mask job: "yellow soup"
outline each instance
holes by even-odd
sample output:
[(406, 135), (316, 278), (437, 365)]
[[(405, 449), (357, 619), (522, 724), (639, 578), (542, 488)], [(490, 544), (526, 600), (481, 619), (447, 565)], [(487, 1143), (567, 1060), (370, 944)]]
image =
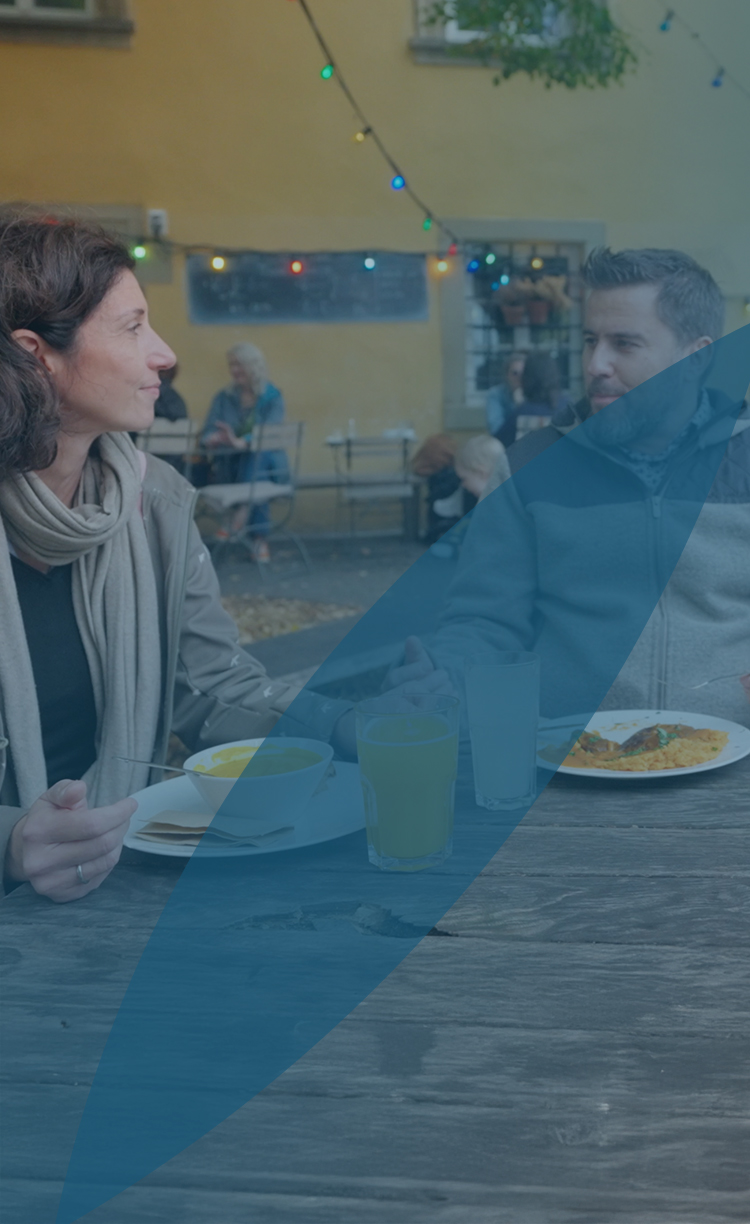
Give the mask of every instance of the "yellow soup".
[(200, 765), (196, 766), (196, 772), (204, 773), (210, 776), (222, 778), (240, 778), (247, 772), (247, 777), (258, 777), (284, 774), (320, 764), (322, 758), (314, 752), (296, 747), (289, 747), (278, 749), (266, 749), (254, 763), (252, 768), (248, 770), (250, 763), (260, 749), (253, 747), (236, 747), (215, 753), (213, 759), (217, 763), (208, 768)]

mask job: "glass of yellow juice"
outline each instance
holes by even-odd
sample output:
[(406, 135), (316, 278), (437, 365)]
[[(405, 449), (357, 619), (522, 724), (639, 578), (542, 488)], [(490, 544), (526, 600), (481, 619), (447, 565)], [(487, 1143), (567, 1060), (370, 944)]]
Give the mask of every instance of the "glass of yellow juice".
[(365, 810), (369, 860), (380, 869), (396, 871), (415, 871), (439, 865), (451, 855), (458, 748), (459, 701), (455, 697), (429, 694), (400, 697), (386, 695), (361, 703), (356, 708), (358, 754)]

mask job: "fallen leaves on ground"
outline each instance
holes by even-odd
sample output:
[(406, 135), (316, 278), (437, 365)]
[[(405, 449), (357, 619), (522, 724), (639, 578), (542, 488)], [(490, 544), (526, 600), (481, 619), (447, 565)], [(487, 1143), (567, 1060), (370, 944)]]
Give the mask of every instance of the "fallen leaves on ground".
[(245, 645), (272, 637), (292, 633), (324, 623), (359, 614), (364, 610), (359, 606), (332, 604), (302, 600), (238, 594), (222, 597), (222, 604), (238, 626), (241, 645)]

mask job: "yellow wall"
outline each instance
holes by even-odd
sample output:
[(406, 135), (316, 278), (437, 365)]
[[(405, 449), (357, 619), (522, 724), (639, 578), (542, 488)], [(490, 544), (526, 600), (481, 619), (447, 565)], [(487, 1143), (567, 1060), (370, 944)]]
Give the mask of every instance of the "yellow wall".
[[(320, 81), (321, 56), (297, 5), (284, 0), (135, 0), (136, 33), (131, 50), (0, 44), (0, 110), (4, 118), (0, 194), (3, 198), (168, 208), (173, 239), (238, 247), (434, 249), (434, 235), (423, 234), (420, 214), (389, 186), (389, 174), (371, 143), (353, 143), (357, 124), (335, 83)], [(619, 0), (618, 14), (639, 40), (640, 68), (623, 88), (570, 92), (516, 79), (495, 90), (483, 68), (415, 65), (406, 44), (412, 32), (412, 0), (313, 0), (313, 8), (350, 83), (417, 189), (442, 215), (454, 217), (580, 219), (604, 221), (612, 245), (678, 245), (709, 265), (730, 298), (732, 325), (742, 322), (741, 300), (750, 293), (750, 238), (747, 227), (750, 169), (745, 147), (750, 104), (731, 84), (711, 89), (712, 66), (680, 28), (659, 34), (660, 8), (651, 0)], [(355, 416), (362, 433), (410, 419), (421, 436), (441, 426), (439, 306), (434, 285), (430, 323), (196, 328), (187, 323), (181, 263), (177, 260), (173, 283), (148, 288), (155, 323), (180, 356), (181, 386), (195, 416), (203, 415), (211, 395), (225, 380), (224, 351), (237, 339), (248, 338), (263, 346), (292, 416), (309, 422), (306, 470), (324, 470), (329, 461), (319, 448), (325, 434)], [(680, 0), (680, 13), (703, 31), (728, 70), (745, 80), (750, 21), (748, 0)]]

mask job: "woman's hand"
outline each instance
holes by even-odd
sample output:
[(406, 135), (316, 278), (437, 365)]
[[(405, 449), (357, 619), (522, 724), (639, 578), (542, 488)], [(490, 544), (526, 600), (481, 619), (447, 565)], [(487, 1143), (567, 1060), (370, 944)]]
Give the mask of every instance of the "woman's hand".
[[(61, 781), (39, 798), (13, 829), (6, 854), (5, 878), (15, 882), (30, 882), (36, 892), (56, 902), (66, 902), (81, 898), (100, 886), (119, 861), (123, 841), (130, 819), (137, 807), (137, 802), (129, 798), (107, 807), (88, 809), (86, 802), (86, 783), (79, 781)], [(79, 865), (86, 883), (81, 884), (76, 870)]]
[(233, 428), (225, 422), (219, 421), (216, 424), (217, 435), (220, 439), (218, 445), (228, 446), (238, 450), (247, 450), (247, 442), (245, 438), (238, 437)]

